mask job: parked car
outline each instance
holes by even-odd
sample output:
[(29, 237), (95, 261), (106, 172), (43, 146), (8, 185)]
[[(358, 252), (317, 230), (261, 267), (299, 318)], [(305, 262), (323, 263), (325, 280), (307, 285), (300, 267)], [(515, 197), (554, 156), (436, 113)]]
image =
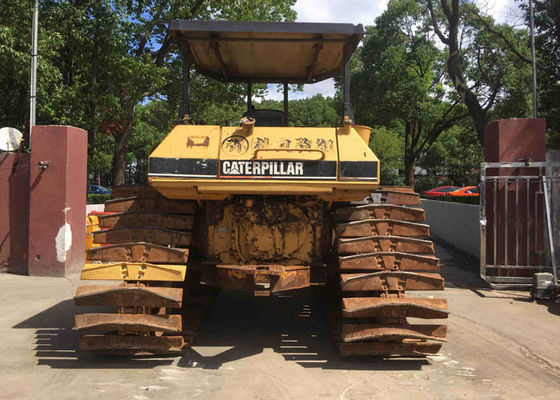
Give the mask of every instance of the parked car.
[(89, 190), (88, 188), (87, 194), (110, 194), (111, 192), (110, 190), (100, 185), (90, 185)]
[(454, 191), (453, 191), (449, 193), (449, 196), (458, 197), (479, 197), (479, 188), (476, 186), (467, 186)]
[(425, 196), (447, 196), (452, 192), (461, 188), (457, 186), (441, 186), (422, 193)]

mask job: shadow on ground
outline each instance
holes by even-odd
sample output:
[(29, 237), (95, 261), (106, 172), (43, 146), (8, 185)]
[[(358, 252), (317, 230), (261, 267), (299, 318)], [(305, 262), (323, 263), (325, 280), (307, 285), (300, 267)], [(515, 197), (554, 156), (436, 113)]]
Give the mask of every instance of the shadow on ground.
[[(73, 319), (76, 309), (72, 300), (66, 300), (14, 326), (17, 329), (35, 329), (35, 348), (38, 365), (47, 365), (53, 368), (115, 369), (128, 368), (147, 368), (175, 364), (180, 367), (190, 368), (217, 369), (226, 363), (246, 358), (261, 353), (266, 349), (271, 349), (289, 362), (294, 362), (306, 368), (316, 368), (350, 370), (417, 370), (430, 363), (427, 359), (416, 359), (344, 358), (339, 357), (329, 335), (321, 307), (322, 297), (318, 290), (307, 289), (302, 291), (266, 298), (256, 298), (245, 292), (222, 291), (215, 303), (192, 347), (186, 350), (180, 356), (158, 357), (121, 357), (97, 355), (79, 350), (78, 335), (72, 331)], [(79, 312), (93, 312), (98, 310), (81, 307)]]
[[(179, 366), (198, 366), (208, 369), (216, 369), (226, 363), (260, 353), (265, 349), (270, 349), (279, 354), (288, 362), (294, 362), (305, 368), (315, 368), (349, 370), (416, 370), (429, 363), (428, 359), (383, 359), (370, 357), (362, 358), (345, 358), (339, 357), (328, 332), (321, 306), (323, 299), (318, 290), (305, 290), (299, 292), (267, 298), (255, 298), (246, 293), (225, 291), (218, 299), (213, 311), (196, 340), (192, 349), (186, 352), (179, 362)], [(217, 347), (222, 349), (217, 355), (212, 349)]]
[[(99, 368), (103, 369), (128, 368), (152, 368), (159, 365), (170, 365), (174, 360), (167, 358), (138, 358), (133, 361), (122, 357), (111, 357), (97, 356), (87, 352), (82, 352), (79, 347), (79, 337), (72, 329), (74, 315), (77, 310), (72, 299), (61, 302), (13, 326), (16, 329), (35, 329), (35, 353), (39, 365), (47, 365), (54, 368), (85, 368), (94, 369)], [(80, 307), (80, 312), (92, 312), (99, 311), (94, 308)]]
[[(529, 291), (513, 291), (494, 289), (493, 291), (488, 284), (480, 278), (479, 260), (452, 247), (443, 242), (434, 240), (436, 255), (440, 260), (441, 265), (440, 270), (441, 275), (445, 278), (445, 284), (446, 288), (453, 288), (468, 289), (477, 295), (482, 298), (508, 298), (515, 301), (526, 302), (531, 302)], [(550, 313), (556, 315), (560, 315), (560, 304), (550, 301), (542, 301), (538, 300), (536, 303), (547, 306)]]
[[(280, 355), (288, 362), (296, 363), (304, 368), (315, 368), (349, 370), (417, 370), (430, 363), (430, 359), (384, 359), (368, 357), (344, 358), (339, 357), (329, 335), (325, 321), (322, 306), (324, 299), (319, 289), (307, 289), (301, 291), (265, 298), (256, 298), (246, 292), (222, 291), (215, 303), (192, 347), (184, 351), (181, 356), (159, 357), (119, 357), (95, 355), (79, 350), (78, 334), (72, 331), (73, 319), (76, 309), (72, 300), (66, 300), (16, 325), (15, 329), (35, 329), (36, 355), (39, 365), (47, 365), (53, 368), (87, 368), (92, 369), (147, 368), (175, 364), (181, 367), (191, 367), (207, 369), (217, 369), (227, 363), (259, 354), (268, 349)], [(514, 293), (494, 291), (488, 291), (488, 286), (478, 277), (478, 261), (436, 242), (436, 252), (441, 261), (441, 274), (446, 280), (446, 287), (467, 289), (484, 298), (507, 297), (521, 301), (528, 301), (528, 293)], [(547, 306), (552, 314), (560, 315), (560, 305), (550, 302)], [(80, 307), (80, 312), (100, 312), (93, 308)]]

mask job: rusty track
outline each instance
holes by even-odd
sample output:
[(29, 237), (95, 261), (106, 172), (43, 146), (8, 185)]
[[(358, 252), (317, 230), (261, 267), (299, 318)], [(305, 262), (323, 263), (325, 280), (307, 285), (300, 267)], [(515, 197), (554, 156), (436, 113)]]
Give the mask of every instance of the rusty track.
[(340, 354), (344, 356), (400, 356), (415, 357), (438, 353), (447, 335), (447, 326), (442, 324), (410, 324), (406, 318), (439, 319), (447, 318), (447, 302), (443, 299), (404, 296), (406, 291), (444, 290), (444, 280), (439, 274), (439, 260), (435, 257), (433, 244), (429, 239), (429, 227), (422, 223), (425, 217), (423, 209), (411, 207), (419, 205), (419, 196), (409, 187), (384, 187), (371, 196), (375, 203), (353, 206), (343, 206), (333, 211), (335, 238), (334, 250), (336, 255), (336, 284), (339, 297), (330, 316), (329, 323)]
[[(101, 285), (85, 285), (78, 288), (75, 298), (75, 305), (107, 307), (107, 312), (79, 314), (75, 316), (75, 329), (80, 335), (80, 346), (84, 350), (116, 354), (160, 354), (180, 351), (192, 342), (201, 324), (206, 311), (212, 303), (215, 292), (201, 289), (196, 282), (179, 282), (128, 280), (119, 286)], [(135, 263), (182, 265), (187, 263), (191, 242), (196, 206), (193, 202), (168, 200), (162, 197), (150, 186), (127, 186), (114, 188), (113, 193), (114, 198), (106, 203), (106, 210), (114, 214), (99, 216), (101, 230), (94, 232), (94, 242), (104, 245), (89, 249), (87, 257), (89, 263), (99, 263), (108, 267), (113, 264), (131, 265)]]

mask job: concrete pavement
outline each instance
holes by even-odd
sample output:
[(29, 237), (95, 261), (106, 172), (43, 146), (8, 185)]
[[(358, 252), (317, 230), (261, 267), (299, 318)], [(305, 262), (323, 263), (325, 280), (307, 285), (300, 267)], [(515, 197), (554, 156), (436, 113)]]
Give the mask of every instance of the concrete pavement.
[[(560, 305), (552, 303), (530, 303), (526, 292), (488, 291), (476, 277), (473, 261), (449, 249), (437, 246), (448, 288), (443, 295), (449, 300), (448, 341), (439, 355), (423, 359), (342, 359), (335, 354), (320, 310), (320, 297), (309, 290), (293, 295), (270, 298), (253, 298), (244, 293), (222, 292), (194, 345), (181, 356), (133, 359), (96, 356), (83, 353), (78, 349), (77, 336), (71, 330), (75, 308), (71, 299), (79, 282), (77, 275), (68, 279), (27, 277), (0, 273), (0, 375), (0, 399), (116, 399), (120, 400), (177, 399), (415, 399), (560, 399)], [(441, 292), (425, 292), (423, 296), (441, 296)]]

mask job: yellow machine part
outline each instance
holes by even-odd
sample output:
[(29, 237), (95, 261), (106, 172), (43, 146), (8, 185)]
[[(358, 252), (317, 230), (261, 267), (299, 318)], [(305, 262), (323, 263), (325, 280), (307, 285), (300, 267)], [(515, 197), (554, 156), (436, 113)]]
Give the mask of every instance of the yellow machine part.
[(294, 265), (306, 265), (322, 259), (322, 245), (326, 240), (326, 231), (323, 220), (324, 206), (322, 201), (311, 198), (299, 199), (295, 197), (260, 200), (259, 198), (245, 197), (240, 199), (207, 202), (205, 213), (206, 219), (208, 248), (206, 252), (208, 258), (218, 260), (222, 264), (250, 265), (263, 264)]
[(99, 220), (97, 215), (90, 215), (92, 214), (86, 216), (86, 244), (85, 248), (86, 252), (86, 260), (87, 258), (87, 250), (93, 247), (98, 247), (101, 245), (93, 243), (93, 232), (99, 230)]
[(379, 186), (379, 160), (368, 146), (369, 128), (349, 125), (339, 128), (263, 127), (234, 127), (177, 125), (150, 156), (149, 173), (149, 182), (168, 199), (222, 200), (233, 194), (307, 195), (328, 201), (346, 201), (361, 200)]
[(136, 281), (175, 281), (180, 282), (184, 281), (186, 274), (186, 265), (159, 264), (124, 262), (86, 263), (82, 269), (81, 276), (81, 280), (113, 280)]

